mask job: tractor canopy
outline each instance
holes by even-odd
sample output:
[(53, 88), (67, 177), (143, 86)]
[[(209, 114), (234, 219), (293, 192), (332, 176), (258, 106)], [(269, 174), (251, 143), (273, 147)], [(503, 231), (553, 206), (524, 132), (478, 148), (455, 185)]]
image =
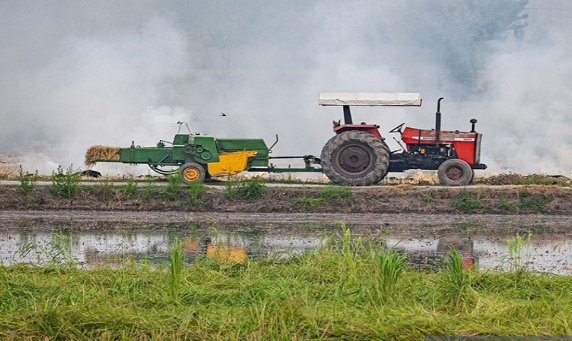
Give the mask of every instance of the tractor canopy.
[(320, 93), (318, 104), (324, 106), (421, 106), (422, 102), (421, 95), (418, 93)]

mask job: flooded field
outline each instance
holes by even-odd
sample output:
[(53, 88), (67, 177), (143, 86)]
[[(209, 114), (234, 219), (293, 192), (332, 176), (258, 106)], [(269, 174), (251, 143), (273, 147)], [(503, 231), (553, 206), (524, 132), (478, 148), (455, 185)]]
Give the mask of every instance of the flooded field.
[(366, 237), (406, 253), (415, 267), (426, 268), (437, 267), (450, 247), (456, 248), (469, 265), (474, 263), (483, 269), (504, 269), (514, 262), (515, 255), (510, 253), (507, 241), (518, 235), (531, 238), (518, 252), (518, 261), (529, 270), (562, 274), (572, 274), (572, 229), (567, 217), (559, 216), (510, 217), (494, 216), (430, 216), (368, 215), (368, 219), (354, 215), (345, 216), (317, 214), (296, 215), (292, 214), (255, 214), (183, 215), (175, 213), (151, 213), (139, 216), (101, 212), (49, 212), (17, 213), (3, 212), (0, 216), (0, 262), (5, 265), (28, 263), (39, 265), (72, 261), (84, 266), (114, 264), (126, 259), (156, 263), (167, 261), (170, 246), (176, 241), (181, 241), (187, 261), (191, 262), (198, 255), (209, 256), (223, 252), (226, 258), (236, 261), (266, 257), (277, 253), (281, 256), (308, 251), (324, 246), (327, 238), (342, 231), (338, 221), (345, 221), (355, 237)]

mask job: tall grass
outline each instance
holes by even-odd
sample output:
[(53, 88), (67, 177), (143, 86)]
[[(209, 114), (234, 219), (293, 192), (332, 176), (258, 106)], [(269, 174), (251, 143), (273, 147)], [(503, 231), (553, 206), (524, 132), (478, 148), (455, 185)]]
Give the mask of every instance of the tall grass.
[(508, 266), (508, 270), (514, 272), (523, 272), (526, 268), (527, 257), (528, 249), (532, 236), (533, 235), (529, 233), (525, 235), (518, 234), (511, 239), (505, 240), (508, 248), (508, 256), (507, 260)]
[(376, 297), (385, 302), (391, 298), (396, 288), (398, 281), (405, 269), (406, 265), (407, 257), (397, 252), (393, 249), (388, 250), (383, 250), (375, 252), (375, 256), (374, 260), (377, 266), (376, 273), (376, 279), (374, 288), (376, 295)]
[(355, 251), (355, 245), (353, 242), (351, 232), (349, 228), (345, 224), (340, 222), (341, 230), (342, 228), (341, 241), (341, 254), (343, 257), (346, 268), (347, 273), (346, 273), (349, 278), (353, 279), (356, 277), (358, 264), (357, 263), (356, 256), (358, 256)]
[(446, 270), (442, 273), (440, 285), (442, 289), (442, 298), (445, 304), (457, 307), (466, 303), (470, 298), (469, 294), (470, 292), (470, 277), (467, 271), (463, 270), (463, 259), (456, 249), (451, 247), (444, 262), (445, 268)]
[(170, 262), (168, 268), (168, 290), (173, 300), (177, 301), (179, 297), (184, 259), (183, 257), (182, 242), (175, 240), (175, 242), (171, 245), (170, 250), (169, 258)]
[[(572, 277), (524, 273), (515, 282), (513, 273), (490, 271), (463, 270), (460, 255), (451, 249), (444, 269), (433, 272), (402, 271), (403, 260), (386, 258), (398, 255), (382, 248), (384, 244), (353, 237), (346, 226), (324, 248), (289, 257), (271, 257), (237, 263), (225, 263), (199, 255), (191, 266), (183, 266), (181, 243), (175, 242), (170, 249), (171, 260), (166, 268), (132, 262), (89, 269), (74, 267), (54, 271), (52, 267), (34, 267), (26, 265), (0, 266), (0, 339), (122, 339), (153, 340), (176, 339), (266, 340), (319, 339), (382, 340), (422, 340), (427, 335), (571, 335), (570, 320), (572, 316)], [(376, 299), (375, 284), (387, 294), (386, 299)]]

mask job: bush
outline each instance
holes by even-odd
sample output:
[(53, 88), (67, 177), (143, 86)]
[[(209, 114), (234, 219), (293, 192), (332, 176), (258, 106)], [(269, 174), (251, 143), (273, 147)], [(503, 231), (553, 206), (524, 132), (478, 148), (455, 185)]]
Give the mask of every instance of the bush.
[(19, 176), (20, 184), (18, 190), (20, 194), (26, 198), (30, 198), (33, 191), (37, 184), (38, 174), (37, 170), (35, 173), (24, 172), (22, 166), (20, 166), (19, 171)]
[(205, 191), (207, 187), (201, 182), (192, 182), (192, 183), (188, 185), (187, 199), (186, 202), (193, 205), (199, 205), (203, 203), (200, 199), (200, 195)]
[(168, 176), (168, 183), (165, 187), (163, 191), (163, 196), (167, 199), (173, 201), (177, 199), (180, 190), (182, 186), (182, 182), (180, 176), (176, 173)]
[(61, 165), (59, 165), (56, 172), (52, 172), (52, 185), (50, 191), (53, 195), (65, 198), (71, 199), (75, 197), (80, 187), (80, 176), (78, 171), (74, 173), (73, 169), (73, 165), (67, 168), (65, 173)]
[(149, 179), (146, 186), (145, 185), (144, 192), (142, 198), (144, 200), (149, 200), (152, 198), (155, 191), (156, 187), (153, 182), (151, 177), (149, 177)]
[(113, 184), (109, 181), (107, 180), (95, 186), (97, 191), (101, 196), (103, 200), (108, 200), (113, 196), (114, 188)]
[(130, 198), (136, 193), (137, 189), (138, 183), (132, 179), (130, 179), (126, 182), (128, 183), (121, 188), (123, 194), (126, 198)]
[(227, 178), (226, 182), (225, 180), (225, 185), (224, 194), (225, 198), (232, 198), (235, 194), (235, 187), (236, 183), (232, 177), (232, 176), (229, 175)]

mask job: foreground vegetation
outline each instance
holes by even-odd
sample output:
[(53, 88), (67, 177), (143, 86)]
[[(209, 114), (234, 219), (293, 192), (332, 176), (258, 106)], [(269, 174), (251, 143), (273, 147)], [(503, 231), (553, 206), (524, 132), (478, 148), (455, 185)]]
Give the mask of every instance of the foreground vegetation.
[(383, 242), (352, 239), (349, 230), (343, 228), (339, 236), (331, 237), (324, 248), (299, 255), (276, 255), (253, 261), (229, 262), (224, 251), (212, 257), (199, 257), (190, 265), (186, 265), (184, 249), (180, 243), (172, 245), (169, 263), (159, 267), (128, 260), (119, 265), (84, 270), (69, 260), (44, 267), (21, 265), (0, 268), (0, 337), (8, 339), (229, 339), (261, 340), (280, 339), (382, 339), (421, 340), (427, 335), (572, 335), (569, 322), (572, 318), (572, 278), (526, 272), (521, 266), (519, 254), (527, 238), (519, 237), (512, 240), (513, 258), (508, 259), (511, 272), (464, 270), (459, 254), (452, 249), (439, 270), (427, 272), (412, 270), (404, 256), (383, 247)]

